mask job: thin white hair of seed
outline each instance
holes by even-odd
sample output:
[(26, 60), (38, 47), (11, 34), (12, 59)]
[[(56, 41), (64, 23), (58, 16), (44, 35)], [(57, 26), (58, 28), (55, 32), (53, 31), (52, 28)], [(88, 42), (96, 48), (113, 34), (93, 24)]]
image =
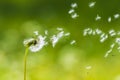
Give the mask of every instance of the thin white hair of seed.
[(94, 31), (93, 30), (92, 35), (96, 35), (96, 32)]
[(120, 45), (120, 38), (116, 38), (115, 42), (119, 45)]
[(100, 42), (103, 43), (108, 37), (108, 35), (106, 35), (100, 39)]
[(101, 16), (99, 16), (98, 13), (95, 19), (97, 21), (101, 19)]
[(90, 2), (88, 6), (91, 8), (95, 6), (96, 2)]
[(72, 8), (76, 8), (78, 6), (77, 3), (72, 3), (71, 6)]
[(84, 28), (83, 35), (84, 36), (86, 36), (87, 35), (89, 30), (91, 29), (89, 28), (85, 29)]
[(110, 47), (110, 48), (114, 48), (115, 44), (114, 42)]
[(93, 31), (91, 28), (88, 32), (89, 35), (91, 35)]
[(71, 14), (71, 18), (75, 19), (80, 16), (76, 13), (72, 13), (74, 14)]
[(120, 16), (119, 14), (115, 14), (114, 17), (116, 19), (118, 19)]
[(29, 47), (30, 51), (35, 52), (39, 51), (40, 50), (46, 45), (47, 45), (47, 44), (46, 40), (45, 42), (46, 36), (40, 36), (42, 35), (38, 36), (39, 37), (35, 40), (37, 41), (35, 45), (32, 45)]
[(71, 9), (67, 12), (70, 14), (74, 13), (76, 11), (73, 9)]

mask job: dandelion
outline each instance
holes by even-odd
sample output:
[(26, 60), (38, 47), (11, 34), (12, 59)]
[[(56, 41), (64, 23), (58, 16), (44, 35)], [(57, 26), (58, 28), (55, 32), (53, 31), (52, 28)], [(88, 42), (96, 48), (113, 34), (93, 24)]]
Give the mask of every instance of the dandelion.
[(73, 40), (69, 43), (72, 45), (76, 43), (76, 42), (77, 41)]
[(30, 38), (23, 41), (24, 46), (26, 47), (24, 59), (24, 80), (26, 80), (26, 64), (27, 60), (28, 50), (33, 51), (31, 52), (36, 52), (40, 50), (46, 45), (47, 45), (47, 44), (46, 40), (45, 42), (46, 36), (42, 37), (44, 36), (38, 35), (38, 31), (36, 31), (34, 32), (35, 36), (34, 38)]
[(94, 7), (96, 3), (97, 2), (90, 2), (89, 5), (90, 8)]
[(75, 19), (76, 18), (80, 16), (76, 13), (73, 13), (71, 16), (71, 18)]
[(72, 3), (71, 6), (72, 8), (76, 8), (78, 6), (77, 3)]
[(111, 17), (108, 17), (108, 22), (111, 22)]
[(101, 15), (100, 17), (97, 13), (97, 17), (94, 19), (97, 21), (101, 19)]
[(71, 9), (67, 12), (70, 14), (74, 13), (76, 11), (73, 9)]
[(120, 16), (119, 14), (115, 14), (114, 17), (116, 19), (118, 19)]

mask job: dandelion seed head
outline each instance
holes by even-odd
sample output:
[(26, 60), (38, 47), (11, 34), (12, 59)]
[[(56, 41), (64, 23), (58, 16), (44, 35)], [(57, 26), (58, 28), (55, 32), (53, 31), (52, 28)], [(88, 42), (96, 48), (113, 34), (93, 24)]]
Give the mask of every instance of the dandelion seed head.
[(120, 16), (119, 14), (115, 14), (114, 17), (116, 19), (118, 19)]
[(76, 8), (78, 6), (77, 3), (72, 3), (71, 6), (72, 8)]
[(97, 2), (90, 2), (89, 5), (90, 8), (94, 7), (96, 3)]
[(24, 46), (28, 47), (29, 45), (30, 47), (29, 43), (31, 43), (34, 39), (35, 38), (31, 38), (29, 39), (25, 39), (23, 42)]
[(44, 37), (40, 35), (40, 37), (39, 35), (36, 41), (38, 42), (34, 45), (32, 45), (29, 47), (30, 51), (35, 52), (39, 51), (40, 50), (46, 45), (47, 45), (47, 42), (45, 41), (46, 37), (45, 35)]

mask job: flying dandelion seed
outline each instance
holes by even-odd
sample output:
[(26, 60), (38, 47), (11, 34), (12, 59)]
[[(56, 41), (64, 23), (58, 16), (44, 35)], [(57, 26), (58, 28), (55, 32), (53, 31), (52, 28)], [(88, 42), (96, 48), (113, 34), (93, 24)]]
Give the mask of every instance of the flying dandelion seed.
[(34, 34), (37, 35), (39, 34), (38, 31), (34, 31)]
[(91, 8), (95, 6), (96, 2), (90, 2), (88, 6)]
[(96, 29), (96, 34), (98, 35), (102, 33), (102, 31), (98, 29)]
[(112, 22), (110, 21), (112, 20), (110, 16), (108, 19), (108, 22)]
[(101, 19), (101, 16), (99, 16), (98, 13), (95, 19), (97, 21)]
[(116, 19), (118, 19), (120, 16), (119, 14), (115, 14), (114, 17)]
[(76, 8), (78, 6), (77, 3), (72, 3), (71, 6), (72, 8)]
[(64, 36), (70, 36), (70, 35), (69, 31), (68, 33), (65, 33)]
[(74, 13), (76, 11), (73, 9), (71, 9), (67, 12), (70, 14)]
[(89, 28), (85, 29), (84, 28), (83, 35), (84, 36), (86, 36), (87, 35), (89, 30), (91, 29)]
[(76, 43), (76, 42), (77, 41), (73, 40), (69, 43), (72, 45)]
[(112, 37), (116, 35), (116, 33), (113, 29), (109, 31), (109, 35)]
[(64, 31), (59, 32), (57, 35), (53, 35), (51, 38), (53, 48), (54, 46), (55, 48), (55, 46), (59, 40), (60, 39), (64, 36)]
[(71, 16), (71, 18), (75, 19), (80, 16), (76, 13), (73, 13)]
[(85, 68), (88, 70), (92, 69), (92, 66), (86, 66)]
[(63, 28), (58, 27), (57, 30), (59, 31), (63, 31)]
[(48, 30), (45, 30), (45, 35), (48, 35)]
[[(105, 36), (101, 37), (100, 42), (103, 43), (108, 37), (107, 33), (106, 36), (104, 33), (103, 35)], [(102, 36), (102, 35), (101, 34), (101, 36)]]
[(107, 51), (104, 57), (107, 58), (108, 56), (112, 51), (112, 49), (111, 49)]

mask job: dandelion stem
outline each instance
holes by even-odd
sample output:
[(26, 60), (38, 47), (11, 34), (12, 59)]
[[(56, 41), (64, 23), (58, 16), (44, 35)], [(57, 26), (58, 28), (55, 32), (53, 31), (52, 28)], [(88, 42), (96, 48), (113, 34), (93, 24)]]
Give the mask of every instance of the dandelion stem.
[(26, 80), (26, 66), (27, 60), (28, 50), (28, 46), (25, 51), (24, 60), (24, 80)]

